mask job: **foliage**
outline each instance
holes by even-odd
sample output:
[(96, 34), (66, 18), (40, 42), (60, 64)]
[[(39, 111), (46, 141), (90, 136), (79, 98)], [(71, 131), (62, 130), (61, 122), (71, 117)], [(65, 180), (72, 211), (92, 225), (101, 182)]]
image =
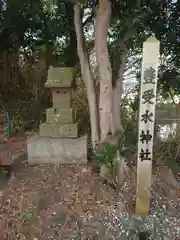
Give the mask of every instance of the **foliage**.
[(90, 133), (90, 128), (89, 115), (89, 111), (87, 101), (86, 89), (84, 85), (78, 75), (77, 77), (76, 84), (76, 88), (73, 93), (73, 106), (76, 110), (76, 119), (78, 122), (78, 123), (80, 134)]
[(162, 165), (161, 164), (169, 166), (175, 173), (179, 172), (180, 168), (180, 138), (178, 134), (171, 133), (165, 141), (161, 141), (157, 143), (155, 149), (154, 148), (155, 161), (158, 165)]
[(42, 115), (40, 114), (38, 119), (35, 119), (30, 117), (28, 112), (27, 109), (30, 109), (32, 104), (31, 102), (24, 102), (20, 101), (17, 103), (10, 102), (4, 106), (5, 108), (5, 112), (8, 112), (10, 116), (12, 132), (13, 135), (22, 134), (26, 131), (29, 130), (33, 130), (37, 129), (38, 125), (42, 118)]
[[(1, 2), (1, 9), (0, 36), (0, 40), (1, 46), (3, 50), (11, 49), (17, 45), (19, 46), (32, 47), (34, 44), (43, 45), (43, 43), (53, 42), (56, 41), (56, 38), (62, 36), (66, 32), (70, 31), (69, 26), (67, 29), (67, 21), (70, 21), (67, 17), (67, 7), (66, 2), (57, 5), (55, 1), (28, 1), (26, 0), (22, 2), (18, 1), (15, 2), (11, 0), (7, 2), (7, 5), (3, 10), (2, 6), (3, 2)], [(69, 5), (73, 5), (69, 1)]]
[(100, 144), (97, 149), (97, 150), (93, 152), (93, 163), (96, 168), (100, 168), (100, 176), (104, 179), (109, 181), (110, 182), (114, 182), (115, 179), (116, 181), (116, 174), (117, 160), (116, 156), (119, 149), (119, 148), (118, 144), (114, 145), (106, 142), (107, 143)]
[(124, 137), (123, 133), (119, 132), (118, 132), (114, 135), (116, 136), (110, 136), (107, 140), (106, 142), (99, 144), (96, 150), (93, 154), (93, 161), (99, 166), (101, 166), (103, 164), (107, 165), (106, 166), (111, 168), (115, 164), (115, 160), (118, 149), (121, 156), (124, 152), (125, 151), (124, 146)]
[[(158, 28), (154, 26), (154, 29), (158, 37), (161, 42), (161, 51), (162, 57), (161, 62), (161, 66), (159, 74), (159, 88), (158, 86), (159, 91), (164, 98), (170, 98), (172, 101), (172, 96), (175, 95), (179, 95), (179, 84), (180, 74), (179, 70), (180, 64), (179, 57), (178, 57), (180, 53), (179, 42), (179, 36), (180, 38), (179, 31), (179, 21), (180, 11), (179, 13), (180, 6), (179, 1), (173, 2), (175, 1), (167, 1), (167, 4), (162, 15), (163, 15), (159, 20)], [(155, 19), (153, 25), (157, 25), (157, 21), (155, 24)]]
[(95, 161), (98, 166), (102, 166), (100, 165), (104, 164), (108, 167), (112, 167), (114, 163), (114, 159), (116, 155), (116, 154), (119, 149), (117, 145), (109, 144), (110, 143), (107, 143), (103, 144), (103, 146), (100, 146), (99, 149), (96, 150), (96, 152), (94, 152), (93, 160)]
[[(126, 151), (124, 156), (127, 158), (133, 154), (137, 150), (137, 146), (138, 126), (138, 119), (139, 93), (139, 89), (138, 84), (134, 89), (129, 92), (134, 95), (133, 96), (128, 98), (127, 99), (125, 95), (121, 103), (121, 110), (120, 108), (121, 114), (121, 120), (124, 132), (124, 146), (129, 150), (127, 151)], [(127, 97), (128, 97), (129, 93), (128, 92)]]

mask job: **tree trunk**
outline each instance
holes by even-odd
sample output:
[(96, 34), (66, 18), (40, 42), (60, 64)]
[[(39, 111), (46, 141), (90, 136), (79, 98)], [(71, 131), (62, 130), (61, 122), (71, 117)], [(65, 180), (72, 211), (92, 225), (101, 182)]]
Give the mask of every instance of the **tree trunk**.
[(113, 103), (112, 101), (113, 97), (112, 76), (112, 70), (108, 52), (107, 39), (108, 30), (111, 18), (111, 4), (109, 0), (101, 0), (99, 3), (99, 7), (97, 12), (96, 23), (95, 41), (96, 53), (96, 57), (99, 70), (100, 78), (100, 93), (99, 106), (100, 128), (100, 135), (101, 133), (100, 139), (102, 143), (106, 138), (109, 133), (115, 134), (115, 130), (112, 111), (113, 107)]
[[(176, 121), (176, 138), (179, 139), (180, 137), (180, 121)], [(179, 119), (180, 117), (180, 103), (179, 103), (175, 105), (176, 107), (176, 118)]]
[(92, 148), (95, 150), (97, 143), (99, 143), (99, 133), (98, 114), (96, 100), (96, 96), (94, 82), (90, 65), (89, 60), (87, 48), (84, 36), (82, 23), (81, 14), (81, 8), (77, 5), (75, 5), (74, 10), (74, 21), (76, 33), (77, 41), (77, 48), (79, 60), (80, 60), (81, 70), (82, 75), (86, 84), (87, 92), (87, 96), (89, 108), (90, 117), (91, 131)]
[(123, 92), (123, 76), (125, 68), (126, 63), (126, 59), (127, 51), (126, 51), (121, 55), (120, 64), (120, 65), (117, 78), (116, 79), (115, 88), (114, 86), (113, 101), (113, 115), (115, 131), (121, 131), (122, 129), (121, 119), (120, 110), (120, 105)]

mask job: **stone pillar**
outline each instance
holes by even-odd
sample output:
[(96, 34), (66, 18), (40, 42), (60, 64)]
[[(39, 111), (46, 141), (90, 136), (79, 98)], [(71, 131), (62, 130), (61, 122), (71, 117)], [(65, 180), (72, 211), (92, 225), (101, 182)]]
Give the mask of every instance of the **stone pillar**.
[(53, 104), (52, 108), (46, 110), (46, 122), (40, 124), (39, 130), (39, 134), (29, 138), (27, 141), (28, 162), (29, 164), (46, 163), (71, 164), (75, 163), (80, 164), (87, 163), (87, 136), (78, 137), (78, 125), (76, 119), (75, 109), (72, 108), (72, 84), (74, 76), (74, 68), (69, 68), (51, 67), (48, 72), (48, 78), (45, 87), (51, 89), (52, 93), (52, 100)]

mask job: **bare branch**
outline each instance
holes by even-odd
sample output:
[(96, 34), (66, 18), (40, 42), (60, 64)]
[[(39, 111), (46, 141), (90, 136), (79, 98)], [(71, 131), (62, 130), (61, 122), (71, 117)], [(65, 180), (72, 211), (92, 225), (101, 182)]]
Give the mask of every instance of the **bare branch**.
[(91, 134), (93, 148), (94, 150), (98, 141), (99, 143), (99, 134), (98, 115), (96, 101), (96, 97), (94, 83), (91, 68), (90, 66), (88, 52), (83, 30), (82, 17), (81, 18), (82, 9), (76, 4), (74, 8), (74, 22), (77, 40), (77, 50), (80, 62), (81, 70), (87, 89), (87, 94), (89, 109), (90, 114)]
[(81, 15), (82, 11), (81, 7), (76, 4), (74, 8), (74, 21), (76, 34), (77, 40), (77, 50), (80, 61), (82, 72), (84, 68), (84, 66), (83, 68), (85, 62), (88, 61), (87, 48), (84, 35), (82, 21)]

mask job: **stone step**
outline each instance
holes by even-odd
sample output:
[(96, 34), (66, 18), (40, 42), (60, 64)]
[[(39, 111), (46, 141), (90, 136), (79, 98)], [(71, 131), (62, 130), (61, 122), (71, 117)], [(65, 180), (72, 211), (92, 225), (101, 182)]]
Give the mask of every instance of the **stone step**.
[(78, 136), (78, 125), (77, 123), (65, 124), (61, 124), (45, 123), (41, 123), (40, 126), (39, 130), (40, 136), (47, 137), (58, 138), (56, 137), (63, 138), (77, 138)]
[(52, 123), (56, 124), (54, 123), (65, 124), (70, 124), (74, 122), (75, 120), (75, 116), (76, 114), (74, 109), (67, 109), (57, 110), (53, 108), (51, 108), (46, 110), (46, 122), (48, 123)]

